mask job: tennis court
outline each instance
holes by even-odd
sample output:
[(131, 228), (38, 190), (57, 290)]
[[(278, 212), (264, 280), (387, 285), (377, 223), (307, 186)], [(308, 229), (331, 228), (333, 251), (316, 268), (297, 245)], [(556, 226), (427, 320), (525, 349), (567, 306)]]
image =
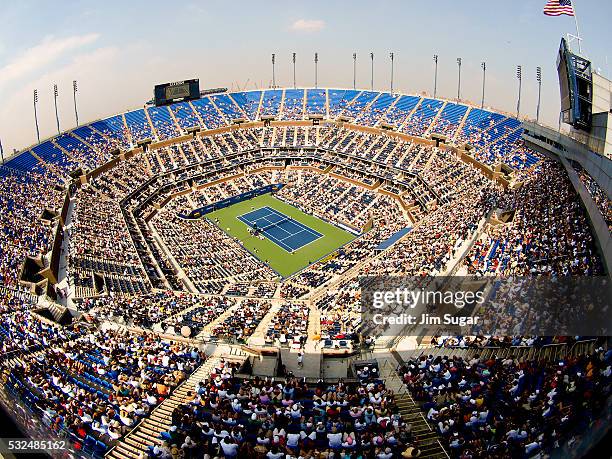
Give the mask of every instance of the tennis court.
[(268, 206), (266, 206), (238, 216), (237, 218), (252, 229), (256, 228), (268, 239), (288, 252), (293, 252), (315, 241), (323, 236), (322, 234)]
[[(273, 194), (265, 194), (232, 205), (207, 214), (207, 219), (232, 237), (239, 241), (249, 252), (276, 271), (283, 277), (287, 277), (336, 250), (343, 245), (355, 239), (354, 235), (316, 217), (305, 213), (298, 209), (278, 199)], [(283, 245), (278, 244), (273, 238), (265, 237), (252, 237), (252, 225), (246, 222), (268, 215), (273, 220), (283, 219), (282, 215), (291, 218), (293, 222), (300, 222), (309, 229), (311, 233), (318, 233), (322, 236), (306, 245), (302, 245), (300, 249), (290, 252), (288, 240), (281, 241)], [(309, 232), (304, 231), (300, 234), (305, 236)], [(240, 221), (239, 216), (248, 217)], [(265, 221), (261, 223), (264, 227), (268, 225)], [(264, 208), (262, 212), (251, 213)], [(290, 235), (284, 234), (280, 239)]]

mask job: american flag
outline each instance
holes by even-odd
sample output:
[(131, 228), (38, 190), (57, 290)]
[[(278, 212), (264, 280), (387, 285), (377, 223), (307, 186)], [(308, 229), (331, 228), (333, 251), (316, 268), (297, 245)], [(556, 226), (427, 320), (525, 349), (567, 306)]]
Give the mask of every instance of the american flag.
[(565, 14), (565, 15), (574, 16), (574, 12), (571, 0), (549, 0), (545, 6), (543, 11), (545, 15), (552, 16), (559, 16)]

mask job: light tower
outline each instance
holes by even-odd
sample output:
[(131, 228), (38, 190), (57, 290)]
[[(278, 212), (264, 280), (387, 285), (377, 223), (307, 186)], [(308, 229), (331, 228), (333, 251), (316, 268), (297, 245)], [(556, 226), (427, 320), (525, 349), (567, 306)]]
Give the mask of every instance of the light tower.
[(481, 67), (483, 71), (482, 91), (481, 105), (481, 109), (485, 108), (484, 107), (485, 93), (486, 72), (486, 62), (483, 61), (481, 64)]
[(294, 90), (296, 87), (296, 54), (294, 51), (292, 54), (293, 72), (293, 84)]
[(517, 111), (517, 118), (519, 118), (520, 112), (521, 95), (522, 83), (522, 67), (521, 65), (517, 65), (516, 75), (519, 82), (518, 90)]
[(315, 88), (319, 87), (318, 86), (318, 54), (316, 51), (314, 54), (315, 73)]
[(391, 77), (390, 88), (390, 92), (393, 93), (393, 85), (394, 67), (394, 53), (392, 52), (390, 52), (391, 68)]
[(371, 89), (373, 92), (374, 78), (374, 53), (372, 52), (370, 53), (371, 63)]
[(438, 64), (438, 55), (436, 54), (433, 55), (433, 60), (435, 64), (434, 75), (434, 86), (433, 95), (434, 99), (436, 98), (437, 90), (437, 84)]
[(461, 89), (461, 72), (462, 58), (460, 57), (457, 58), (458, 70), (458, 80), (457, 97), (457, 101), (461, 100), (460, 99)]
[(272, 53), (271, 59), (272, 63), (272, 88), (274, 88), (276, 87), (275, 76), (275, 53)]
[(37, 112), (38, 94), (37, 89), (34, 89), (33, 93), (33, 97), (34, 115), (35, 123), (37, 138), (38, 143), (40, 143), (40, 138), (38, 122), (37, 116)]
[(79, 126), (79, 122), (78, 115), (76, 98), (77, 88), (77, 81), (75, 80), (73, 80), (73, 94), (74, 106), (76, 123), (77, 128)]
[(355, 91), (356, 87), (356, 65), (357, 53), (354, 52), (353, 55), (353, 88)]
[(53, 87), (54, 99), (55, 111), (57, 126), (58, 134), (60, 134), (60, 126), (58, 112), (57, 106), (58, 90), (57, 84), (54, 84)]
[(536, 118), (536, 122), (539, 122), (540, 107), (541, 97), (542, 75), (541, 71), (541, 67), (538, 66), (536, 69), (536, 74), (538, 85), (538, 98), (537, 107)]

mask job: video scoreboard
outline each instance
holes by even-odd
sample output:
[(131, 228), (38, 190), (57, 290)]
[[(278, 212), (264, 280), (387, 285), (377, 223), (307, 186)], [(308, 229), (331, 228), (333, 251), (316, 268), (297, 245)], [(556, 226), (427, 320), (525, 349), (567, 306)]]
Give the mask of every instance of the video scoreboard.
[(154, 86), (154, 102), (156, 106), (159, 106), (183, 100), (191, 100), (200, 98), (199, 80), (198, 78), (170, 83), (161, 84)]
[(590, 131), (592, 124), (592, 116), (593, 88), (591, 62), (583, 57), (572, 52), (569, 48), (568, 44), (565, 39), (562, 39), (557, 59), (557, 67), (559, 80), (561, 103), (561, 115), (564, 122), (571, 125), (575, 128), (585, 131)]

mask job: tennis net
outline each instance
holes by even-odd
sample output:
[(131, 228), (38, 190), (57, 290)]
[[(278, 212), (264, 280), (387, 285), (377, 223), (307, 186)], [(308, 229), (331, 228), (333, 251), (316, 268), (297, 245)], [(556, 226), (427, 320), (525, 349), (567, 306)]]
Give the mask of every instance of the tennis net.
[(292, 219), (289, 217), (285, 217), (277, 222), (271, 223), (271, 224), (264, 227), (258, 227), (257, 229), (262, 232), (266, 231), (270, 229), (278, 226), (285, 222), (289, 221)]

